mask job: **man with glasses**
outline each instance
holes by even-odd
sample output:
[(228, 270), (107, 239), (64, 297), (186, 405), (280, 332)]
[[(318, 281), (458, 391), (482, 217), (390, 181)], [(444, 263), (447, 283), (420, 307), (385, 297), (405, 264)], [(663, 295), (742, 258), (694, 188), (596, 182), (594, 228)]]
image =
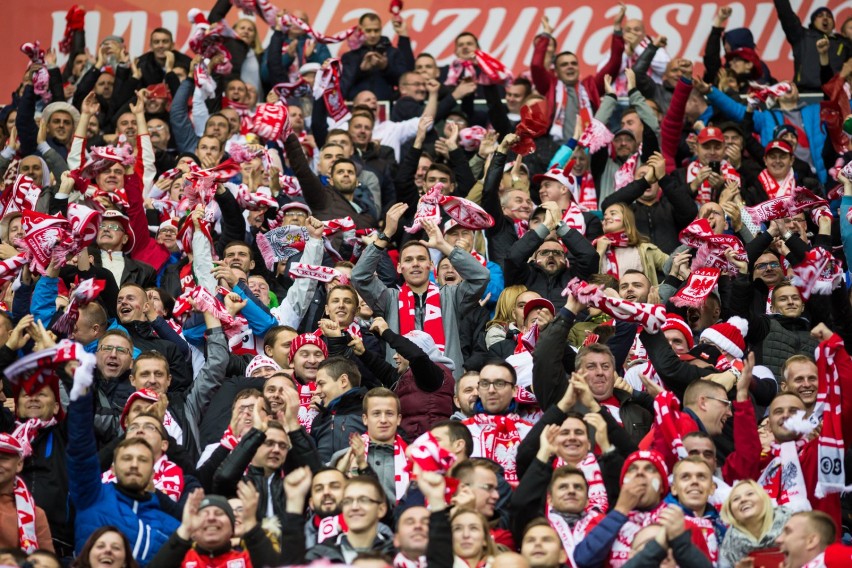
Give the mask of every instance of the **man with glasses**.
[(128, 217), (116, 210), (108, 210), (103, 212), (96, 240), (100, 253), (94, 256), (94, 265), (102, 266), (111, 273), (117, 287), (130, 283), (136, 284), (146, 288), (156, 286), (156, 274), (154, 268), (148, 264), (132, 258), (124, 252), (133, 250), (136, 238)]
[[(129, 381), (131, 367), (133, 360), (133, 344), (127, 333), (118, 328), (107, 331), (97, 343), (95, 377), (92, 385), (95, 392), (95, 431), (99, 444), (104, 445), (115, 439), (120, 431), (119, 419), (127, 399), (136, 390)], [(86, 308), (97, 305), (93, 303)]]
[(462, 422), (471, 432), (474, 445), (472, 457), (483, 457), (493, 460), (503, 467), (506, 481), (515, 488), (518, 483), (516, 460), (517, 451), (520, 443), (532, 427), (531, 423), (520, 418), (517, 413), (517, 404), (514, 398), (517, 392), (517, 377), (515, 369), (506, 361), (496, 360), (485, 365), (480, 372), (478, 387), (479, 400), (474, 407), (475, 414)]
[(384, 491), (376, 479), (369, 476), (358, 476), (349, 480), (346, 485), (341, 503), (346, 530), (335, 538), (319, 544), (308, 551), (306, 557), (308, 561), (323, 558), (331, 562), (351, 564), (360, 553), (369, 551), (391, 555), (394, 549), (393, 540), (394, 535), (390, 528), (378, 521), (388, 512)]
[[(531, 229), (512, 245), (506, 258), (504, 269), (505, 285), (525, 284), (528, 290), (537, 292), (544, 298), (549, 299), (558, 310), (566, 303), (562, 291), (571, 279), (578, 278), (586, 280), (597, 271), (599, 263), (599, 254), (579, 230), (570, 226), (563, 219), (564, 206), (555, 201), (547, 201), (534, 212), (530, 225)], [(551, 180), (544, 183), (557, 183)], [(572, 199), (567, 197), (568, 203)]]

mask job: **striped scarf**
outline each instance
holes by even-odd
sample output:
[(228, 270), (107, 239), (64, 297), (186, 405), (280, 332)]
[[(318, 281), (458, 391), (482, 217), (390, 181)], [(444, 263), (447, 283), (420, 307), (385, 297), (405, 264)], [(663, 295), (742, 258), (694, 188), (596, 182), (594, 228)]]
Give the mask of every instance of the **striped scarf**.
[[(408, 461), (406, 457), (407, 445), (398, 434), (395, 437), (393, 445), (394, 453), (394, 468), (395, 490), (396, 501), (398, 501), (404, 496), (410, 481), (408, 469)], [(369, 453), (370, 436), (365, 432), (361, 437), (365, 446), (365, 456)]]

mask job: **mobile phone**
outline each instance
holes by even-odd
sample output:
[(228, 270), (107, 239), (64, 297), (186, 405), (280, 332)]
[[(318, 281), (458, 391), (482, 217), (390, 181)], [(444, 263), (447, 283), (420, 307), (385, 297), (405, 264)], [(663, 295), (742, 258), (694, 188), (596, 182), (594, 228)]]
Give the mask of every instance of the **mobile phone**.
[(721, 162), (719, 161), (710, 161), (708, 165), (714, 173), (719, 174), (721, 173)]

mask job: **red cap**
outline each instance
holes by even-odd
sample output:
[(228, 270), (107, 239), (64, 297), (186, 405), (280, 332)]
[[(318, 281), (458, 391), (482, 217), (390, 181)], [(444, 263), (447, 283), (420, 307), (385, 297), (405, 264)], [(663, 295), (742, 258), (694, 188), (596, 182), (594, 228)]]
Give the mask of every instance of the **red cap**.
[(129, 396), (120, 415), (120, 424), (122, 428), (126, 429), (126, 424), (127, 416), (133, 404), (137, 400), (145, 400), (153, 404), (159, 400), (159, 395), (152, 390), (143, 388), (136, 391)]
[(767, 154), (773, 150), (778, 150), (788, 154), (792, 154), (793, 152), (792, 148), (788, 142), (779, 139), (771, 141), (767, 146), (765, 152)]
[(525, 304), (523, 315), (525, 320), (530, 312), (534, 309), (547, 309), (554, 315), (557, 313), (553, 304), (550, 300), (543, 298), (536, 298), (529, 301)]
[(314, 345), (322, 351), (325, 358), (328, 358), (328, 349), (324, 341), (317, 335), (313, 333), (306, 333), (298, 336), (292, 341), (288, 359), (290, 365), (292, 365), (293, 360), (297, 351), (306, 345)]
[(697, 142), (702, 145), (710, 141), (716, 141), (724, 144), (724, 138), (722, 130), (720, 128), (711, 126), (703, 128), (698, 135)]

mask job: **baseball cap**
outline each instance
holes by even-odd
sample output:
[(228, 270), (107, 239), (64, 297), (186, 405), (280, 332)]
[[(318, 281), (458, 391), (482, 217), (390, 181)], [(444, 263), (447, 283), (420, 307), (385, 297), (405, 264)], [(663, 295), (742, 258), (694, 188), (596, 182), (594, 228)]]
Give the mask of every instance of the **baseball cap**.
[(613, 138), (617, 137), (620, 135), (628, 135), (635, 140), (636, 140), (636, 136), (634, 132), (632, 130), (625, 128), (621, 128), (614, 133)]
[(773, 150), (777, 150), (789, 154), (793, 153), (792, 148), (788, 142), (781, 140), (777, 139), (771, 141), (767, 146), (765, 152), (767, 154)]
[(722, 130), (720, 128), (712, 126), (703, 128), (698, 135), (697, 141), (701, 145), (711, 141), (716, 141), (724, 144), (724, 138)]
[(700, 343), (686, 353), (679, 356), (681, 360), (686, 362), (698, 359), (715, 366), (718, 360), (721, 356), (720, 350), (714, 345), (707, 343)]
[(576, 184), (573, 176), (564, 170), (557, 167), (554, 167), (544, 173), (535, 175), (532, 180), (536, 183), (541, 183), (543, 180), (548, 179), (556, 181), (568, 187), (572, 187)]
[(556, 311), (554, 305), (550, 300), (543, 298), (536, 298), (527, 302), (524, 307), (523, 317), (526, 319), (529, 313), (534, 309), (548, 309), (551, 313), (555, 315)]

